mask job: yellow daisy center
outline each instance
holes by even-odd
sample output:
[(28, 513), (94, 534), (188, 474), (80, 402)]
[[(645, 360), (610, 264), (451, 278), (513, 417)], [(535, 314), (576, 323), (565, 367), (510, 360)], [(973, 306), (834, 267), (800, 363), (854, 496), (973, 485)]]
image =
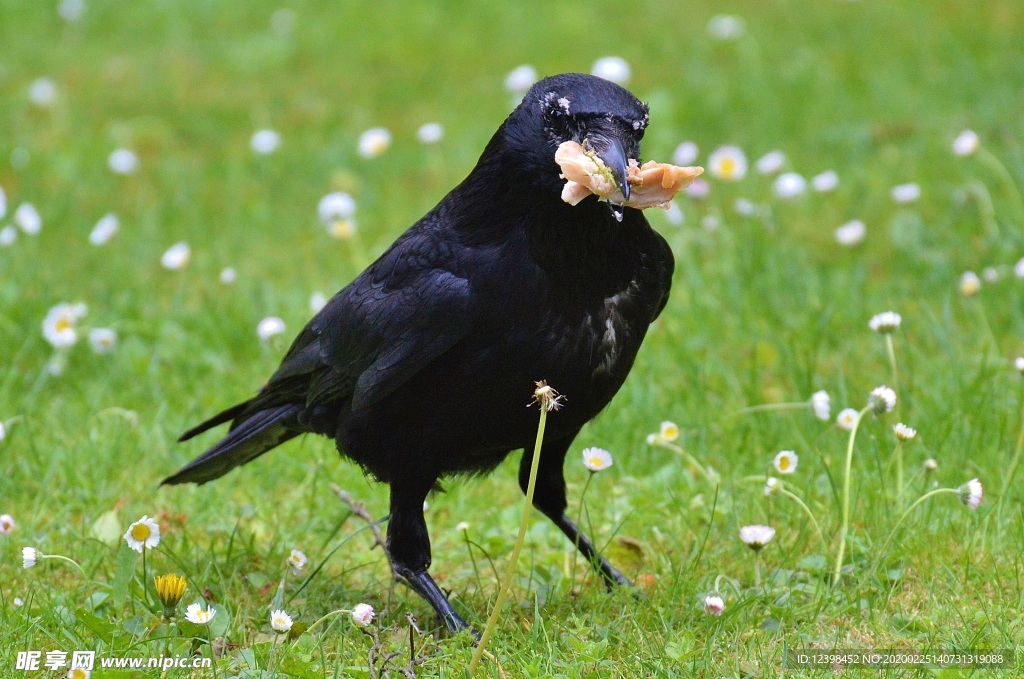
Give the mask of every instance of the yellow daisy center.
[(143, 542), (149, 538), (151, 534), (151, 529), (144, 523), (139, 523), (132, 527), (130, 532), (132, 537), (139, 542)]
[(350, 220), (344, 219), (334, 221), (331, 225), (331, 235), (338, 239), (343, 240), (353, 237), (355, 230), (354, 224)]
[(68, 676), (71, 679), (86, 679), (87, 676), (85, 670), (81, 668), (76, 668), (71, 670)]
[(734, 175), (736, 170), (737, 164), (735, 159), (726, 157), (720, 160), (720, 164), (719, 166), (721, 174), (726, 177), (730, 177)]
[(71, 323), (67, 318), (63, 317), (57, 320), (54, 326), (57, 332), (62, 332), (67, 330), (73, 327)]
[(779, 460), (779, 467), (780, 471), (785, 471), (790, 468), (791, 461), (789, 456), (782, 456)]

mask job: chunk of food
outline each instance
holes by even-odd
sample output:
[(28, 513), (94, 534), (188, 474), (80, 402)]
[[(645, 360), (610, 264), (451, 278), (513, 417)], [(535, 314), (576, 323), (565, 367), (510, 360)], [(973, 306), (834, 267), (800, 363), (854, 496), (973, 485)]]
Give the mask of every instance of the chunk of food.
[(598, 154), (574, 141), (568, 141), (561, 144), (556, 151), (555, 159), (561, 169), (561, 177), (567, 180), (561, 196), (564, 201), (574, 206), (591, 194), (596, 195), (600, 200), (640, 209), (655, 207), (667, 208), (669, 202), (677, 192), (689, 184), (704, 171), (702, 167), (683, 167), (652, 161), (639, 165), (635, 159), (629, 159), (627, 169), (627, 180), (630, 186), (630, 199), (625, 200), (615, 181), (612, 171), (603, 161)]

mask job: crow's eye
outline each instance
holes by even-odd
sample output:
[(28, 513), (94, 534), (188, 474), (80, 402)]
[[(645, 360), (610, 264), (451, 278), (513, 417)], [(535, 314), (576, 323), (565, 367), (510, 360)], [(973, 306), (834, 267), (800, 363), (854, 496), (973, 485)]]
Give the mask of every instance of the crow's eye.
[(556, 105), (547, 109), (545, 116), (546, 122), (549, 128), (558, 133), (567, 131), (569, 124), (569, 114), (561, 107)]
[(643, 139), (645, 132), (646, 127), (639, 127), (636, 131), (636, 132), (635, 136), (638, 141)]

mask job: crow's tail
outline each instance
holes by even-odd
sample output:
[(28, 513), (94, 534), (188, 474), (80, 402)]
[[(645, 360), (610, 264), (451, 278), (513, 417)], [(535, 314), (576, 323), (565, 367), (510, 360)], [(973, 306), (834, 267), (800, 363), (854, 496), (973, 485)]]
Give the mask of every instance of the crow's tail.
[[(171, 485), (190, 482), (202, 484), (220, 477), (232, 469), (245, 464), (282, 443), (302, 433), (297, 417), (303, 406), (295, 404), (287, 404), (257, 411), (240, 421), (236, 420), (225, 437), (202, 455), (162, 482)], [(205, 430), (239, 416), (247, 404), (241, 404), (222, 413), (184, 434), (180, 440), (185, 440)]]

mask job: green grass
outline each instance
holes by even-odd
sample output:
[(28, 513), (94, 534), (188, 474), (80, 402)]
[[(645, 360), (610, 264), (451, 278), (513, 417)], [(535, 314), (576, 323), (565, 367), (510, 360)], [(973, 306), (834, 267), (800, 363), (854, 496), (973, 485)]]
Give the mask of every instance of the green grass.
[[(309, 294), (336, 291), (359, 272), (360, 252), (328, 235), (316, 219), (317, 200), (332, 189), (356, 196), (361, 243), (374, 256), (466, 174), (511, 104), (501, 80), (516, 64), (531, 63), (543, 74), (588, 68), (597, 57), (617, 53), (633, 66), (632, 90), (652, 105), (644, 156), (667, 161), (678, 142), (694, 139), (706, 154), (722, 143), (739, 144), (752, 160), (777, 147), (805, 177), (833, 168), (841, 178), (837, 191), (780, 202), (756, 171), (734, 185), (713, 181), (709, 199), (680, 199), (685, 226), (650, 213), (678, 258), (673, 295), (620, 395), (581, 435), (566, 461), (571, 508), (588, 480), (578, 451), (593, 444), (612, 451), (616, 465), (592, 478), (583, 521), (610, 559), (644, 584), (645, 598), (605, 591), (554, 527), (535, 515), (510, 601), (489, 647), (510, 677), (818, 676), (831, 673), (785, 665), (791, 648), (1014, 649), (1024, 645), (1022, 470), (1002, 493), (1020, 429), (1024, 385), (1011, 360), (1024, 352), (1024, 284), (1011, 270), (1024, 253), (1024, 117), (1024, 6), (1014, 0), (973, 3), (847, 2), (729, 3), (721, 9), (694, 2), (444, 4), (291, 2), (295, 29), (285, 36), (270, 30), (275, 3), (89, 1), (82, 21), (64, 25), (51, 2), (0, 2), (0, 182), (10, 206), (33, 202), (43, 216), (42, 232), (0, 250), (0, 421), (0, 512), (13, 514), (18, 528), (0, 538), (0, 660), (3, 676), (45, 676), (14, 670), (17, 651), (92, 649), (107, 657), (216, 652), (216, 676), (370, 676), (368, 657), (392, 654), (391, 677), (409, 663), (411, 612), (425, 635), (413, 634), (418, 676), (463, 676), (473, 650), (469, 638), (440, 636), (427, 604), (391, 581), (384, 554), (330, 487), (343, 487), (376, 518), (387, 513), (386, 488), (366, 480), (323, 439), (298, 440), (209, 486), (157, 489), (158, 481), (200, 452), (204, 443), (174, 444), (183, 429), (254, 391), (276, 366), (289, 338), (309, 318)], [(428, 501), (435, 576), (470, 623), (482, 627), (496, 595), (522, 507), (513, 457), (487, 479), (455, 480)], [(747, 405), (802, 400), (825, 388), (837, 409), (864, 406), (870, 389), (892, 380), (883, 340), (866, 327), (869, 317), (889, 308), (904, 316), (894, 341), (900, 376), (898, 413), (865, 419), (855, 445), (846, 574), (838, 587), (827, 584), (838, 543), (846, 433), (804, 411), (735, 415)], [(217, 605), (212, 645), (192, 641), (201, 629), (167, 625), (146, 609), (133, 554), (116, 536), (143, 514), (159, 517), (164, 539), (146, 558), (150, 575), (177, 571), (189, 580), (183, 605), (206, 597)], [(113, 354), (96, 355), (83, 340), (69, 352), (63, 376), (46, 372), (53, 353), (39, 329), (48, 309), (62, 300), (89, 304), (82, 327), (115, 327), (121, 339)], [(897, 419), (920, 431), (905, 448), (908, 504), (930, 488), (981, 478), (986, 501), (973, 513), (950, 496), (938, 496), (911, 514), (881, 552), (899, 516), (890, 461)], [(285, 575), (284, 606), (301, 624), (366, 601), (380, 613), (368, 635), (340, 615), (289, 642), (271, 635), (268, 612)], [(799, 506), (743, 478), (771, 473), (771, 458), (781, 449), (796, 449), (800, 466), (784, 483), (807, 503), (826, 535), (822, 547)], [(682, 449), (722, 478), (717, 488), (676, 452), (644, 443), (666, 418), (680, 425)], [(762, 553), (765, 583), (754, 588), (752, 554), (737, 538), (740, 525), (770, 523), (778, 533)], [(355, 152), (359, 132), (377, 124), (391, 129), (395, 143), (384, 156), (366, 161)], [(748, 33), (737, 41), (713, 41), (704, 28), (716, 10), (741, 14)], [(1009, 177), (982, 156), (956, 157), (949, 143), (964, 127), (975, 129)], [(969, 300), (957, 292), (961, 273), (993, 266), (1000, 276)], [(106, 156), (121, 145), (138, 152), (142, 169), (128, 178), (110, 173)], [(102, 248), (86, 242), (94, 222), (111, 210), (120, 216), (121, 232)], [(192, 244), (192, 262), (183, 272), (161, 269), (159, 255), (179, 239)], [(836, 245), (833, 230), (853, 218), (867, 223), (867, 238), (855, 249)], [(278, 153), (254, 157), (248, 138), (262, 126), (282, 133)], [(22, 546), (76, 559), (87, 575), (51, 560), (22, 569)], [(28, 85), (44, 75), (60, 90), (50, 109), (29, 103)], [(261, 345), (254, 327), (269, 314), (286, 320), (287, 337)], [(889, 189), (908, 180), (921, 184), (922, 198), (910, 206), (894, 205)], [(429, 120), (445, 125), (445, 140), (430, 148), (416, 142), (415, 129)], [(290, 576), (284, 560), (295, 547), (311, 557), (301, 577)], [(717, 580), (727, 608), (720, 618), (701, 609)], [(741, 196), (770, 210), (761, 218), (739, 217), (732, 207)], [(225, 265), (239, 272), (231, 288), (216, 281)], [(993, 222), (975, 197), (980, 186), (992, 200)], [(939, 462), (932, 477), (920, 472), (927, 457)], [(955, 668), (934, 676), (973, 676)]]

